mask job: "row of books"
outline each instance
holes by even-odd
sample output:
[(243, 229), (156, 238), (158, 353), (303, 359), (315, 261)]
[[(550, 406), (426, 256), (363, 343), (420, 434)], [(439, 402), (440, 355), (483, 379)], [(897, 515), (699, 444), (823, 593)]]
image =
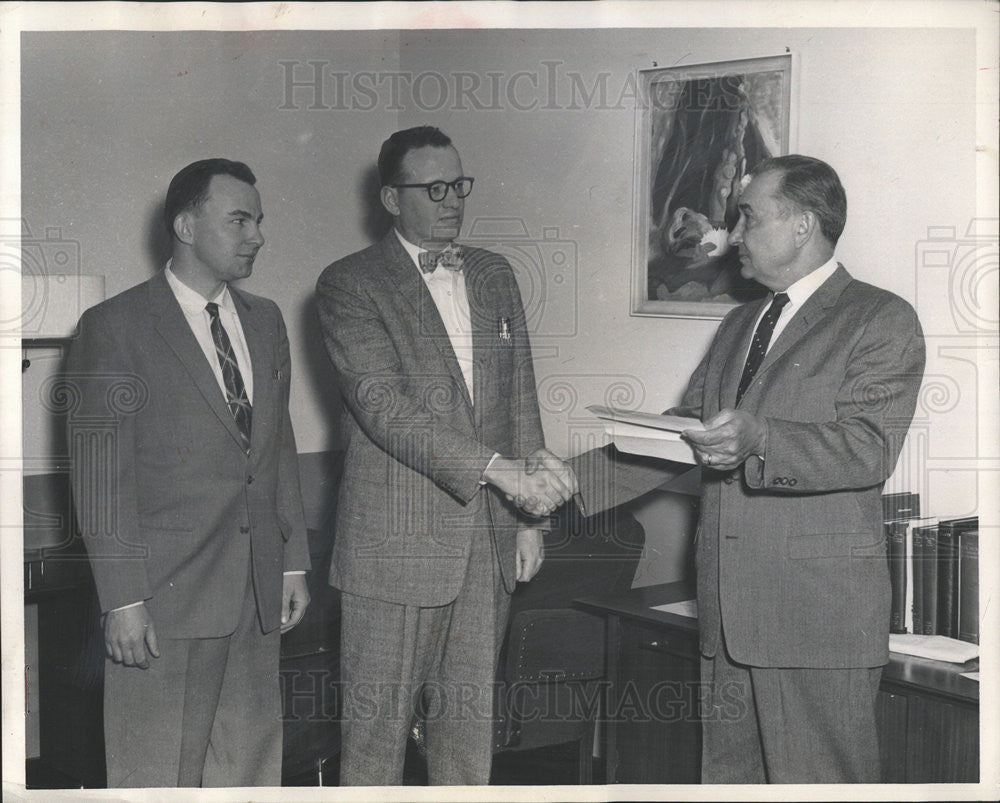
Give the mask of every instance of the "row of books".
[(978, 556), (979, 524), (977, 516), (941, 520), (936, 517), (920, 515), (919, 494), (905, 492), (882, 495), (887, 542), (887, 550), (892, 590), (890, 632), (945, 636), (979, 644), (979, 561)]

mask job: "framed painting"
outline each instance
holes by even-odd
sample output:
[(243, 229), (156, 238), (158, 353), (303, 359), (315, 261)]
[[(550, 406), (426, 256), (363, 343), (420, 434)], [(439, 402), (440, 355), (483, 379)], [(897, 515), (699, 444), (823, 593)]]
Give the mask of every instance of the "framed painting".
[(738, 219), (738, 194), (749, 170), (762, 159), (788, 153), (791, 86), (791, 54), (777, 56), (689, 66), (640, 70), (636, 114), (635, 205), (632, 274), (632, 315), (720, 319), (732, 306), (766, 295), (766, 288), (741, 276), (737, 248), (729, 246), (728, 237)]

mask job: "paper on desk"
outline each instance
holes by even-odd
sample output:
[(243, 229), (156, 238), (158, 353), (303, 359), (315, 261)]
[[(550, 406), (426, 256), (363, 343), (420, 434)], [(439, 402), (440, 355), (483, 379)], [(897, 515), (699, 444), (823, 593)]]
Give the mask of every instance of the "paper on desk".
[(963, 663), (977, 657), (979, 653), (979, 645), (939, 635), (895, 634), (889, 634), (889, 650), (894, 652), (954, 663)]
[(654, 610), (697, 619), (698, 615), (697, 602), (695, 599), (691, 599), (651, 607)]
[(980, 682), (980, 671), (973, 671), (971, 672), (960, 673), (960, 675), (976, 682)]

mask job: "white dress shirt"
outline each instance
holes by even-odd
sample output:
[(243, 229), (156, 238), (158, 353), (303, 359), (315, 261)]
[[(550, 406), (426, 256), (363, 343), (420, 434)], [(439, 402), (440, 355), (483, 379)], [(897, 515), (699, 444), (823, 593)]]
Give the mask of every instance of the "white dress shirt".
[[(464, 270), (452, 271), (440, 266), (430, 273), (425, 273), (420, 267), (420, 254), (427, 251), (411, 243), (394, 228), (393, 231), (412, 260), (429, 291), (440, 314), (467, 387), (470, 399), (474, 404), (473, 343), (471, 317), (466, 288)], [(484, 475), (500, 454), (495, 452), (484, 470)], [(486, 481), (481, 478), (478, 483), (485, 485)]]
[[(789, 300), (782, 309), (767, 347), (769, 352), (783, 330), (811, 296), (836, 271), (838, 264), (834, 257), (791, 285), (784, 291), (788, 296)], [(763, 308), (754, 325), (754, 332), (769, 308), (769, 304)]]
[(165, 277), (179, 304), (195, 337), (215, 375), (224, 399), (227, 399), (224, 377), (211, 331), (211, 317), (205, 307), (210, 300), (218, 304), (220, 321), (226, 331), (232, 346), (249, 401), (253, 404), (253, 384), (252, 365), (243, 330), (228, 285), (213, 299), (207, 299), (181, 281), (172, 271), (169, 261), (165, 270)]
[(463, 376), (470, 398), (474, 403), (473, 348), (473, 334), (470, 310), (466, 289), (464, 270), (453, 271), (440, 266), (432, 272), (424, 273), (420, 268), (420, 254), (427, 250), (409, 242), (394, 227), (393, 231), (409, 255), (428, 289), (443, 322)]

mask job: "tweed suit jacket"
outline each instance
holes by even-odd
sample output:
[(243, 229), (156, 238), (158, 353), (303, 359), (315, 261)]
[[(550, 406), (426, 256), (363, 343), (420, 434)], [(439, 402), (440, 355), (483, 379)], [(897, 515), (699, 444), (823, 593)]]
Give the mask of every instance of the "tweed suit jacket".
[(897, 296), (851, 278), (841, 265), (809, 299), (772, 344), (753, 382), (737, 407), (736, 393), (758, 314), (767, 300), (738, 307), (724, 318), (708, 353), (694, 373), (678, 412), (707, 420), (723, 408), (736, 408), (764, 418), (769, 432), (764, 461), (753, 455), (735, 472), (704, 471), (696, 553), (701, 650), (707, 656), (715, 655), (721, 628), (734, 660), (752, 666), (833, 668), (878, 666), (887, 662), (890, 592), (880, 500), (881, 488), (893, 469), (915, 409), (925, 358), (922, 330), (911, 306)]
[(506, 589), (514, 589), (516, 533), (524, 520), (496, 490), (479, 482), (494, 452), (510, 457), (523, 457), (543, 445), (531, 352), (519, 290), (510, 266), (502, 256), (480, 249), (465, 247), (464, 270), (473, 331), (474, 405), (432, 295), (392, 230), (382, 240), (327, 267), (317, 281), (318, 307), (326, 347), (337, 376), (344, 404), (342, 430), (346, 445), (345, 468), (339, 495), (330, 583), (346, 592), (400, 604), (435, 606), (454, 601), (463, 583), (473, 538), (489, 538), (499, 559)]
[(69, 354), (65, 380), (74, 495), (81, 533), (87, 548), (103, 611), (144, 600), (160, 637), (207, 638), (231, 634), (240, 620), (250, 555), (258, 612), (265, 632), (280, 626), (283, 572), (310, 568), (294, 438), (288, 411), (290, 372), (289, 345), (280, 312), (274, 302), (230, 287), (247, 343), (253, 370), (253, 412), (250, 450), (245, 453), (234, 421), (215, 376), (162, 272), (152, 278), (86, 311)]

